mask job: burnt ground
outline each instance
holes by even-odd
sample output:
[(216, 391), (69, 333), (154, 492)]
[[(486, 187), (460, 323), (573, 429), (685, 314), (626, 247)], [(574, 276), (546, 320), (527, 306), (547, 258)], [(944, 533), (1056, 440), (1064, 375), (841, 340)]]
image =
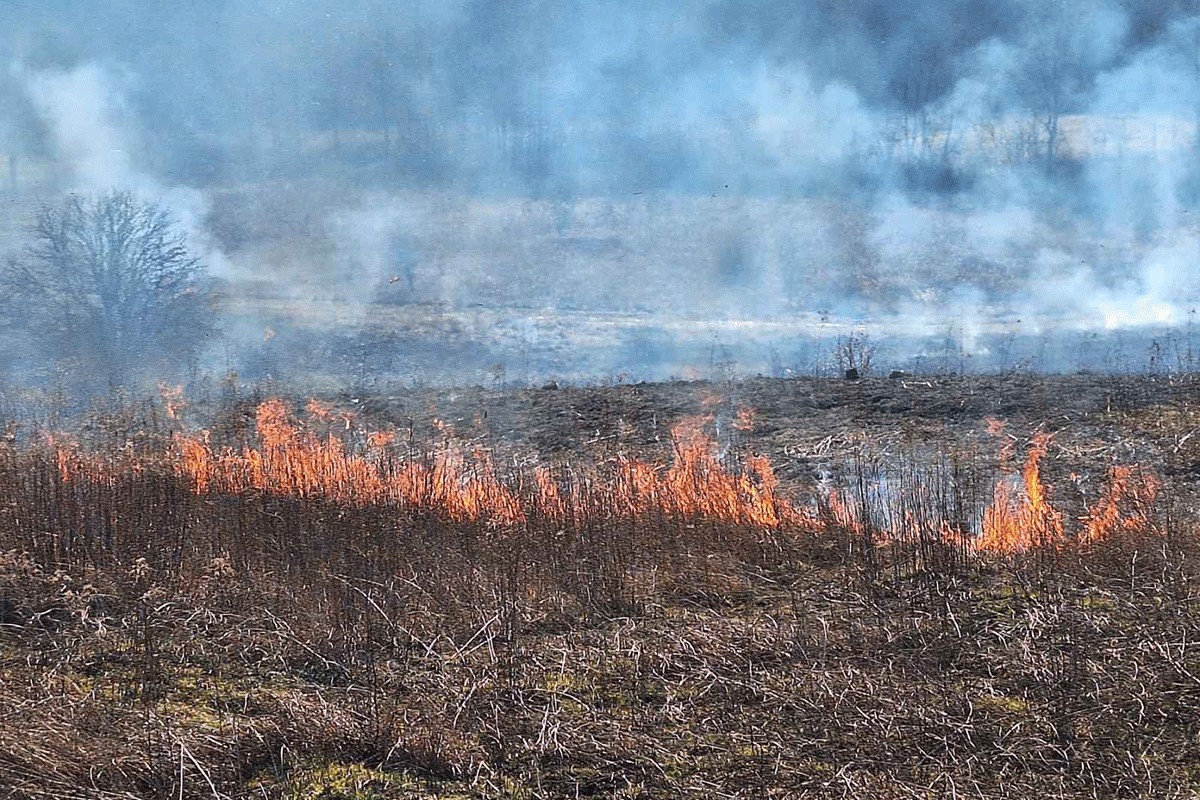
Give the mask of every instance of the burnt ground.
[[(784, 484), (802, 488), (814, 481), (817, 470), (868, 449), (874, 451), (997, 450), (996, 436), (988, 433), (989, 418), (1004, 422), (1005, 434), (1022, 441), (1037, 430), (1055, 434), (1054, 452), (1074, 458), (1080, 469), (1120, 461), (1152, 464), (1173, 472), (1186, 471), (1193, 442), (1189, 437), (1179, 449), (1177, 437), (1187, 436), (1193, 407), (1200, 399), (1200, 381), (1197, 377), (1009, 374), (1000, 376), (910, 376), (849, 381), (824, 378), (757, 378), (728, 382), (695, 381), (493, 391), (479, 388), (397, 395), (329, 398), (346, 409), (359, 410), (370, 423), (429, 432), (434, 418), (448, 422), (456, 435), (496, 447), (499, 452), (549, 461), (613, 456), (668, 458), (672, 448), (672, 427), (685, 418), (700, 415), (711, 419), (707, 429), (720, 446), (732, 446), (769, 456)], [(737, 408), (751, 409), (753, 425), (743, 430), (734, 425)]]

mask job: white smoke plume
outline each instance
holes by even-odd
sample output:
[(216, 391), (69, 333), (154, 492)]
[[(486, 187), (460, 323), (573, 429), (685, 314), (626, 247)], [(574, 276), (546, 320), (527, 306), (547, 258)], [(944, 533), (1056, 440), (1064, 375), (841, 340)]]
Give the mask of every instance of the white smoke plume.
[(127, 109), (125, 95), (132, 78), (126, 74), (112, 73), (94, 62), (63, 71), (32, 71), (24, 73), (24, 89), (51, 135), (56, 163), (66, 171), (69, 191), (92, 194), (116, 190), (129, 191), (146, 201), (166, 207), (184, 230), (191, 248), (217, 277), (229, 277), (234, 267), (204, 226), (210, 203), (203, 192), (187, 186), (165, 185), (138, 165), (136, 155), (139, 148), (138, 132)]

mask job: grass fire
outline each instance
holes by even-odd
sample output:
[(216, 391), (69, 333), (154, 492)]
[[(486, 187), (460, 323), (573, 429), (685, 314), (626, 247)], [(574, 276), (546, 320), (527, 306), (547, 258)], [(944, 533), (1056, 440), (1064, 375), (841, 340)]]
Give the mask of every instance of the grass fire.
[[(1192, 506), (1195, 411), (1192, 381), (1043, 378), (918, 381), (809, 379), (475, 392), (448, 403), (436, 390), (362, 400), (241, 395), (189, 398), (171, 385), (159, 400), (96, 411), (73, 431), (15, 424), (0, 452), (0, 599), (5, 730), (29, 734), (0, 744), (0, 781), (32, 796), (402, 797), (407, 796), (842, 796), (944, 796), (943, 784), (984, 797), (1044, 790), (1049, 796), (1182, 795), (1191, 788), (1200, 695), (1194, 688), (1190, 641), (1199, 538)], [(931, 403), (955, 410), (934, 418), (912, 414)], [(1038, 395), (1073, 398), (1052, 413)]]
[(1193, 0), (298, 0), (171, 3), (8, 0), (0, 17), (0, 800), (792, 800), (1159, 800), (1200, 798), (1200, 4)]

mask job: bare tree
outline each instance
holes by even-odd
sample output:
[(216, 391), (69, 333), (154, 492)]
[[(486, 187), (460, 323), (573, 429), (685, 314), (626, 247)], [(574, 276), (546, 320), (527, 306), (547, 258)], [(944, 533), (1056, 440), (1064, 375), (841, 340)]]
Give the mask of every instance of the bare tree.
[(1022, 87), (1031, 111), (1035, 114), (1044, 135), (1044, 157), (1047, 165), (1053, 165), (1060, 157), (1062, 128), (1061, 122), (1078, 87), (1079, 80), (1072, 57), (1069, 39), (1062, 27), (1052, 27), (1042, 32), (1033, 45), (1034, 53), (1027, 66)]
[(1041, 154), (1048, 166), (1053, 167), (1069, 156), (1063, 124), (1065, 117), (1086, 109), (1086, 97), (1095, 77), (1117, 58), (1124, 32), (1122, 17), (1085, 0), (1027, 0), (1029, 36), (1024, 42), (1015, 88), (1022, 103), (1037, 125)]
[(164, 375), (190, 363), (212, 333), (212, 316), (203, 266), (186, 248), (184, 235), (165, 210), (125, 192), (115, 192), (92, 198), (70, 196), (58, 205), (45, 207), (38, 213), (27, 252), (2, 272), (10, 324), (30, 335), (34, 351), (57, 363), (115, 383), (124, 383), (136, 372)]
[(847, 378), (856, 378), (870, 374), (876, 348), (874, 343), (865, 329), (860, 328), (852, 331), (847, 336), (839, 336), (833, 354), (838, 367)]

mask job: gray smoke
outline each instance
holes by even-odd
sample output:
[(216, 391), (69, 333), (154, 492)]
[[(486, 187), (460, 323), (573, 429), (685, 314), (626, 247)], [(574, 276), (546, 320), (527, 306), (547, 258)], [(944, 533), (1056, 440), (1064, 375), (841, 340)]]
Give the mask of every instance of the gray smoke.
[[(914, 339), (953, 333), (960, 351), (985, 360), (1001, 336), (1046, 336), (1184, 326), (1200, 300), (1192, 275), (1200, 250), (1195, 214), (1200, 201), (1200, 14), (1184, 0), (952, 1), (705, 0), (634, 2), (300, 0), (250, 5), (227, 0), (189, 9), (133, 0), (104, 5), (65, 0), (49, 4), (14, 3), (0, 10), (0, 24), (17, 33), (1, 44), (0, 143), (7, 162), (8, 228), (29, 200), (64, 191), (128, 188), (170, 206), (214, 271), (228, 281), (230, 350), (288, 348), (300, 340), (283, 335), (264, 345), (262, 330), (368, 331), (424, 355), (404, 368), (416, 372), (458, 360), (475, 377), (500, 361), (531, 376), (693, 366), (728, 345), (749, 363), (861, 324)], [(440, 358), (433, 344), (454, 339), (465, 347)]]
[(136, 82), (136, 76), (128, 75), (117, 77), (97, 64), (88, 63), (66, 70), (27, 71), (15, 66), (14, 72), (22, 81), (25, 92), (48, 134), (50, 160), (59, 174), (59, 182), (69, 191), (84, 194), (98, 194), (113, 190), (129, 191), (142, 198), (167, 208), (186, 232), (191, 246), (215, 275), (224, 276), (231, 274), (232, 266), (204, 225), (209, 203), (202, 190), (184, 185), (166, 185), (140, 164), (137, 155), (144, 148), (140, 126), (127, 102), (128, 89), (121, 85)]

